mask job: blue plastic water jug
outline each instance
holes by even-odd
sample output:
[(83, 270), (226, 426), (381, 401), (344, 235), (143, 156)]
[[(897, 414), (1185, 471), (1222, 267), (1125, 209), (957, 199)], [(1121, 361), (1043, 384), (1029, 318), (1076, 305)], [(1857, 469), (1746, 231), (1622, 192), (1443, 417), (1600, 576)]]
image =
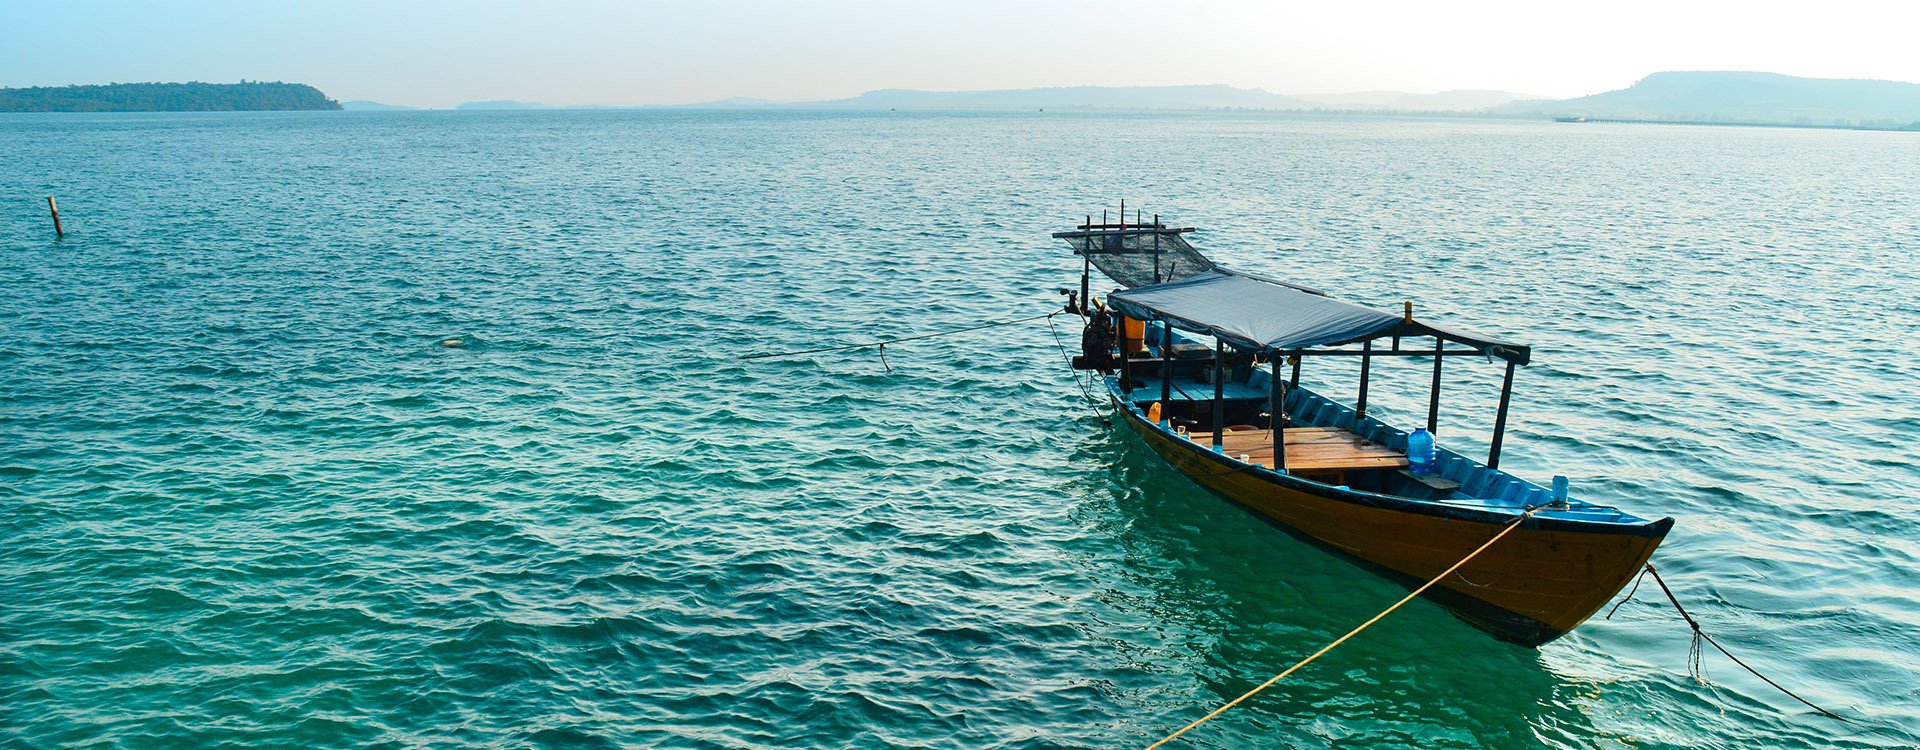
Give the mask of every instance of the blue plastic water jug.
[(1422, 427), (1409, 435), (1407, 442), (1407, 454), (1411, 471), (1417, 474), (1428, 474), (1433, 472), (1437, 456), (1436, 446), (1434, 436)]

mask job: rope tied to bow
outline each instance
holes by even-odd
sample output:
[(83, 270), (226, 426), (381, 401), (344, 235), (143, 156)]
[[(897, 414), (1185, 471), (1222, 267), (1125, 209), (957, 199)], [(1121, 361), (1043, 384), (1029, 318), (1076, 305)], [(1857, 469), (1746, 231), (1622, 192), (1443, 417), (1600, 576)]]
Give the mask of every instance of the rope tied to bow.
[(1610, 619), (1622, 604), (1632, 599), (1639, 586), (1640, 581), (1651, 575), (1668, 600), (1692, 631), (1688, 659), (1689, 676), (1704, 682), (1701, 669), (1702, 641), (1712, 646), (1739, 666), (1784, 694), (1828, 717), (1847, 723), (1852, 721), (1810, 702), (1761, 673), (1734, 655), (1707, 633), (1683, 606), (1652, 564), (1648, 563), (1627, 595), (1609, 611), (1605, 619)]

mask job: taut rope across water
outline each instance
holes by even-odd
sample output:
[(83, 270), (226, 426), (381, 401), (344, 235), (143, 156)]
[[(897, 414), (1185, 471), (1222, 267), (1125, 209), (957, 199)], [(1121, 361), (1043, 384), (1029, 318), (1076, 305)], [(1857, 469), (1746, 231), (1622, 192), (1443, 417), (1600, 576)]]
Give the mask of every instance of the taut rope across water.
[(1147, 750), (1158, 748), (1216, 717), (1290, 675), (1365, 630), (1441, 581), (1502, 539), (1528, 519), (1547, 505), (1529, 507), (1524, 513), (1510, 522), (1495, 536), (1441, 573), (1367, 621), (1289, 668), (1206, 715), (1147, 747)]
[[(1640, 579), (1650, 574), (1676, 610), (1693, 631), (1693, 639), (1690, 650), (1689, 667), (1694, 677), (1700, 678), (1700, 642), (1704, 640), (1725, 655), (1736, 664), (1786, 695), (1831, 718), (1844, 722), (1851, 723), (1849, 719), (1814, 704), (1762, 674), (1728, 651), (1703, 630), (1699, 624), (1681, 604), (1652, 564), (1647, 563)], [(1615, 605), (1614, 610), (1631, 598), (1638, 588), (1640, 580), (1636, 580), (1634, 587), (1620, 603)], [(1610, 610), (1608, 618), (1613, 616)]]

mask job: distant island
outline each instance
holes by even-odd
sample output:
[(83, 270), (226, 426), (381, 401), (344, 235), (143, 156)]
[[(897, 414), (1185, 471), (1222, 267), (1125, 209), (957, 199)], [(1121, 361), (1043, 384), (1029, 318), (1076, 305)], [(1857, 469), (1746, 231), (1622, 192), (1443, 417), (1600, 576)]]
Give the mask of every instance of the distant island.
[(195, 83), (120, 83), (56, 87), (0, 88), (0, 112), (123, 112), (340, 110), (343, 106), (312, 86), (292, 83), (243, 81), (235, 84)]
[(1920, 84), (1880, 80), (1804, 78), (1764, 72), (1711, 71), (1654, 72), (1628, 88), (1571, 99), (1509, 103), (1492, 109), (1492, 114), (1554, 117), (1568, 120), (1658, 122), (1736, 125), (1763, 125), (1894, 130), (1920, 130)]

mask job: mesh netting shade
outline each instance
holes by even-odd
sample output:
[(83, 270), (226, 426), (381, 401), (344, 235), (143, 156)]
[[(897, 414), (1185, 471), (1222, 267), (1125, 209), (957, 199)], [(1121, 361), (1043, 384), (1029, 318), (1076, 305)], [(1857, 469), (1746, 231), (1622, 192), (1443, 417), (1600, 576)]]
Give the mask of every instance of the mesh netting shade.
[(1183, 239), (1177, 230), (1128, 230), (1116, 231), (1069, 232), (1055, 235), (1069, 243), (1077, 254), (1087, 255), (1095, 267), (1119, 284), (1129, 288), (1180, 279), (1214, 270), (1215, 265)]

